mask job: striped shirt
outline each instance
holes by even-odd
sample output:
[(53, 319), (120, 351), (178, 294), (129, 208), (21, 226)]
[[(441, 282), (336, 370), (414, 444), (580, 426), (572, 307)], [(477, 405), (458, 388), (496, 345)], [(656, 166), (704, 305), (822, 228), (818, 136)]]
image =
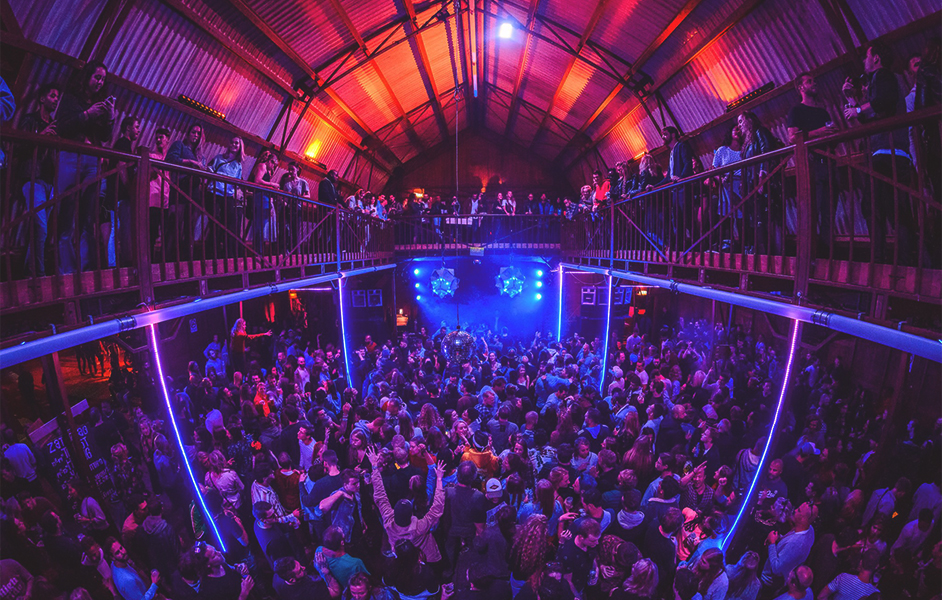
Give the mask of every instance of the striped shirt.
[(847, 573), (842, 573), (828, 584), (828, 588), (831, 592), (830, 600), (860, 600), (879, 590), (874, 585), (861, 581), (858, 576)]

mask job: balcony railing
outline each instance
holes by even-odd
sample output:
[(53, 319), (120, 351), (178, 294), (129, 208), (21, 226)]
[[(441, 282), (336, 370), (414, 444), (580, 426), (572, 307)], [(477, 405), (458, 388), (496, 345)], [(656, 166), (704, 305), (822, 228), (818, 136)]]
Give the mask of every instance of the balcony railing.
[(560, 217), (536, 215), (499, 215), (493, 214), (471, 215), (428, 215), (397, 217), (391, 221), (395, 224), (395, 250), (402, 252), (432, 252), (444, 250), (455, 251), (469, 250), (473, 248), (485, 248), (489, 251), (514, 250), (526, 250), (536, 252), (549, 251), (558, 252), (560, 242)]
[[(729, 271), (794, 280), (794, 294), (807, 294), (809, 282), (828, 282), (861, 289), (869, 288), (937, 302), (942, 296), (940, 265), (942, 261), (942, 189), (939, 184), (939, 159), (940, 111), (938, 107), (863, 125), (822, 139), (806, 141), (664, 186), (564, 222), (561, 242), (563, 255), (604, 265), (611, 261), (631, 261), (655, 273), (670, 274), (675, 270), (694, 277), (695, 271), (687, 269)], [(914, 141), (900, 149), (899, 139)]]
[(392, 227), (384, 221), (237, 179), (152, 159), (145, 151), (136, 156), (59, 139), (3, 129), (3, 148), (7, 158), (2, 173), (3, 206), (0, 222), (0, 303), (7, 309), (102, 293), (139, 290), (142, 302), (153, 303), (155, 287), (178, 282), (267, 273), (278, 279), (282, 270), (301, 269), (314, 265), (337, 266), (341, 263), (390, 260), (393, 253)]

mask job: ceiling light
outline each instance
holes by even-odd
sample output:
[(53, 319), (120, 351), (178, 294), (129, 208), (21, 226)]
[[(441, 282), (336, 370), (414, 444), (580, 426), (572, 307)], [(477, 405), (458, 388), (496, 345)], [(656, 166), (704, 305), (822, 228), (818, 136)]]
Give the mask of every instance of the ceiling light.
[(505, 22), (500, 25), (498, 33), (498, 37), (508, 39), (512, 37), (513, 29), (512, 23)]

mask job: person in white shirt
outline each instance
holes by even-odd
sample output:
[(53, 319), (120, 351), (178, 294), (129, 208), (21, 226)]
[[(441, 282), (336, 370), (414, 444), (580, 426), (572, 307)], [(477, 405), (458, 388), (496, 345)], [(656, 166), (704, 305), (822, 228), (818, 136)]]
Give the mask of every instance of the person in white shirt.
[(909, 550), (915, 554), (918, 549), (928, 536), (933, 523), (933, 515), (932, 510), (928, 508), (924, 508), (920, 512), (917, 520), (913, 520), (904, 526), (898, 538), (891, 548), (891, 553), (900, 550)]
[(29, 482), (35, 482), (37, 478), (36, 465), (37, 465), (35, 457), (29, 447), (25, 444), (17, 442), (15, 434), (11, 429), (5, 429), (4, 435), (3, 457), (9, 460), (17, 476)]
[(311, 375), (306, 366), (307, 359), (303, 356), (299, 356), (297, 360), (298, 365), (294, 375), (294, 381), (297, 387), (299, 393), (304, 393), (306, 386), (311, 380)]
[(307, 473), (313, 464), (315, 456), (315, 449), (316, 443), (313, 437), (313, 429), (302, 425), (298, 432), (298, 438), (300, 450), (300, 468), (303, 473)]

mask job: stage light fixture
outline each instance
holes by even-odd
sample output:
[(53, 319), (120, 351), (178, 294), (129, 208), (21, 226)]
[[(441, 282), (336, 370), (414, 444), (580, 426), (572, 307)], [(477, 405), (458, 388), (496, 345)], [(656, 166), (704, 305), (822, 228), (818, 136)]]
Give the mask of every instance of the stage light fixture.
[(421, 295), (418, 295), (415, 297), (416, 301), (421, 301), (422, 297)]
[(413, 270), (413, 274), (416, 276), (419, 276), (421, 271), (419, 271), (421, 270), (417, 268)]
[(421, 284), (417, 282), (417, 283), (414, 284), (414, 287), (417, 289), (419, 289), (421, 285)]
[(524, 274), (517, 268), (512, 266), (501, 268), (499, 274), (496, 278), (496, 285), (499, 290), (500, 294), (505, 294), (512, 298), (522, 292), (524, 286), (525, 278)]
[(458, 287), (460, 280), (455, 275), (453, 270), (443, 267), (432, 272), (431, 283), (432, 292), (441, 298), (448, 296), (453, 296)]
[(543, 286), (543, 282), (541, 281), (537, 281), (535, 285), (537, 288), (541, 288)]
[(508, 39), (512, 37), (513, 29), (513, 25), (509, 22), (505, 22), (500, 25), (498, 32), (498, 37), (505, 39)]
[(542, 270), (537, 270), (536, 274), (538, 278), (539, 277), (542, 277), (544, 273)]
[(537, 293), (535, 297), (537, 301), (542, 300), (542, 294), (538, 293)]

